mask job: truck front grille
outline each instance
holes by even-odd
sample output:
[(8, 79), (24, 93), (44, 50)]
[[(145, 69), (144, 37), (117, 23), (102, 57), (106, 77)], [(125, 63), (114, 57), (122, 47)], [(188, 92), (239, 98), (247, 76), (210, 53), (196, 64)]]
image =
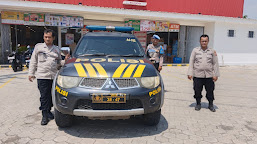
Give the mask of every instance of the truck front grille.
[(84, 87), (93, 88), (101, 88), (103, 86), (107, 79), (105, 78), (84, 78), (81, 83), (80, 86)]
[(130, 78), (124, 79), (122, 78), (116, 79), (117, 78), (113, 79), (119, 88), (125, 88), (138, 87), (139, 85), (135, 78)]
[(139, 100), (134, 99), (130, 100), (127, 100), (126, 103), (92, 103), (92, 101), (90, 100), (79, 100), (77, 103), (76, 108), (79, 109), (97, 110), (127, 110), (132, 109), (143, 108), (142, 102)]

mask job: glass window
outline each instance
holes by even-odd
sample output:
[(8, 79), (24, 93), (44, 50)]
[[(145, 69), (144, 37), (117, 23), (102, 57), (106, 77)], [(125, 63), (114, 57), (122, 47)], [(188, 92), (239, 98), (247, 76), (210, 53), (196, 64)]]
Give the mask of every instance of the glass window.
[(233, 30), (229, 30), (228, 33), (228, 37), (235, 37), (235, 31)]
[(248, 38), (254, 38), (254, 31), (249, 31)]

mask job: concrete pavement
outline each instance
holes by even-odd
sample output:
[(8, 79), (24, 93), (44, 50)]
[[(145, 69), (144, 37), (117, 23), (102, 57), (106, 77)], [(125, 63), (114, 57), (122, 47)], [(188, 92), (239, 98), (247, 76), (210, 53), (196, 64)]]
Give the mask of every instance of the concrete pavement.
[(160, 124), (154, 127), (150, 127), (143, 125), (140, 119), (136, 118), (127, 120), (105, 121), (98, 120), (94, 121), (83, 118), (77, 118), (73, 127), (69, 128), (58, 128), (53, 120), (46, 126), (40, 126), (41, 114), (38, 109), (39, 105), (39, 94), (36, 82), (30, 83), (27, 79), (27, 70), (15, 73), (10, 69), (0, 69), (0, 143), (22, 143), (37, 144), (41, 143), (45, 144), (60, 143), (107, 144), (173, 144), (219, 144), (223, 143), (234, 144), (256, 144), (257, 142), (257, 80), (257, 66), (234, 66), (232, 67), (221, 67), (221, 76), (216, 84), (215, 97), (216, 99), (214, 103), (218, 111), (214, 113), (207, 109), (208, 105), (207, 100), (203, 98), (203, 108), (199, 111), (194, 110), (195, 103), (193, 96), (192, 81), (187, 80), (186, 75), (187, 67), (164, 67), (161, 73), (164, 80), (166, 93)]

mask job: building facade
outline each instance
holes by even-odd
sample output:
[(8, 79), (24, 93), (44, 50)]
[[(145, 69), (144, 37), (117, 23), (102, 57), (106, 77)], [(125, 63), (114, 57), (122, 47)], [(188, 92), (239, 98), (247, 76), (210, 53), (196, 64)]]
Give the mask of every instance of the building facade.
[[(85, 25), (92, 25), (131, 26), (136, 29), (135, 34), (139, 39), (144, 48), (150, 43), (150, 38), (153, 33), (159, 34), (162, 38), (161, 44), (163, 44), (166, 50), (165, 63), (172, 63), (174, 57), (178, 57), (182, 59), (182, 63), (188, 63), (190, 55), (193, 48), (199, 46), (199, 36), (207, 33), (210, 37), (210, 46), (217, 51), (219, 58), (220, 65), (257, 64), (257, 39), (256, 35), (257, 29), (257, 20), (243, 19), (243, 8), (244, 0), (219, 0), (213, 1), (199, 0), (195, 1), (181, 0), (162, 0), (158, 1), (142, 0), (131, 1), (121, 0), (31, 0), (29, 1), (5, 0), (0, 1), (0, 8), (2, 12), (2, 17), (4, 12), (22, 12), (25, 16), (30, 14), (30, 22), (32, 17), (44, 15), (44, 23), (26, 22), (25, 18), (23, 23), (19, 25), (11, 23), (12, 24), (5, 23), (1, 25), (9, 25), (11, 33), (10, 39), (13, 50), (18, 43), (25, 45), (35, 45), (30, 43), (32, 38), (35, 43), (42, 41), (42, 31), (46, 28), (52, 28), (58, 32), (58, 36), (55, 42), (59, 47), (66, 47), (73, 43), (77, 43), (79, 39), (86, 31), (84, 28)], [(80, 25), (68, 25), (62, 21), (59, 23), (60, 19), (65, 19), (68, 17), (72, 17), (69, 23), (83, 23)], [(2, 46), (2, 55), (6, 48)], [(53, 21), (49, 20), (53, 17)]]

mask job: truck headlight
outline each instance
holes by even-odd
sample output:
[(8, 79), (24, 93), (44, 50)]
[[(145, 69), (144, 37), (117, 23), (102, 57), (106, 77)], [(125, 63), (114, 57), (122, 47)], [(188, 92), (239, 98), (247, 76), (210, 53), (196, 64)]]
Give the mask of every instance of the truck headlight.
[(138, 81), (139, 81), (141, 86), (147, 88), (151, 89), (156, 87), (160, 84), (160, 80), (159, 76), (154, 76), (156, 77), (143, 77), (138, 79)]
[(57, 79), (57, 83), (60, 87), (65, 88), (72, 88), (78, 86), (78, 85), (82, 78), (80, 77), (63, 76), (59, 75)]

